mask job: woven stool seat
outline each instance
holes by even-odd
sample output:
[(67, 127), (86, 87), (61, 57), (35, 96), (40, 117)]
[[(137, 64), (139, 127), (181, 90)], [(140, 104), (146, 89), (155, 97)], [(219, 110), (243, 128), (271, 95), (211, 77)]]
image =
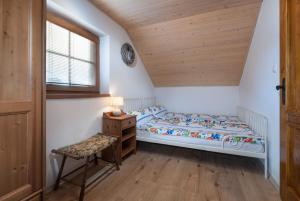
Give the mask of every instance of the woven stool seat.
[(100, 133), (97, 134), (83, 141), (76, 144), (66, 146), (62, 148), (52, 150), (53, 153), (64, 155), (73, 158), (77, 160), (95, 154), (108, 147), (112, 145), (117, 139), (117, 138), (111, 136), (107, 136)]

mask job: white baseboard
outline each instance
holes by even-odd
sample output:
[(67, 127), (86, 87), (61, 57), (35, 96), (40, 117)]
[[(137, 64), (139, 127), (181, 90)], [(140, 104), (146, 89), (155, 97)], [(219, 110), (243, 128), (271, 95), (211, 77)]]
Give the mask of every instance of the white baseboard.
[[(270, 182), (275, 188), (279, 193), (280, 190), (280, 186), (274, 178), (270, 173), (268, 169), (268, 175), (269, 175), (268, 179)], [(260, 162), (259, 165), (263, 170), (264, 168), (264, 160), (260, 159), (259, 162)]]
[(280, 186), (277, 182), (272, 176), (271, 174), (269, 177), (269, 180), (271, 183), (279, 193), (280, 190)]

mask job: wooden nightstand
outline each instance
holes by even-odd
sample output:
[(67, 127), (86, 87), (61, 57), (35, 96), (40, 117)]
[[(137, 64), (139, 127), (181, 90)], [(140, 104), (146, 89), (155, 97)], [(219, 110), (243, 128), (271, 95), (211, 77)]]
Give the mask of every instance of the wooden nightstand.
[[(105, 113), (103, 113), (103, 134), (111, 136), (114, 136), (118, 138), (117, 147), (117, 160), (121, 163), (123, 158), (129, 154), (132, 153), (136, 153), (136, 116), (128, 115), (127, 116), (124, 112), (120, 117), (115, 117), (109, 112)], [(113, 159), (112, 150), (109, 148), (103, 151), (102, 152), (102, 158), (105, 160), (109, 161), (113, 161)]]

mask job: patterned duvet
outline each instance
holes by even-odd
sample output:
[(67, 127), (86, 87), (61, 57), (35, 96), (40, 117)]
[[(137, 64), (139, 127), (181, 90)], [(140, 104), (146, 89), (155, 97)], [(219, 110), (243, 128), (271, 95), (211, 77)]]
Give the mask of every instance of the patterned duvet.
[(179, 136), (195, 138), (207, 140), (212, 141), (223, 141), (233, 143), (241, 143), (263, 144), (262, 137), (253, 132), (249, 127), (249, 126), (242, 122), (235, 116), (216, 115), (196, 114), (190, 114), (180, 113), (166, 112), (157, 116), (153, 116), (145, 121), (138, 122), (138, 129), (145, 130), (151, 134), (158, 135)]

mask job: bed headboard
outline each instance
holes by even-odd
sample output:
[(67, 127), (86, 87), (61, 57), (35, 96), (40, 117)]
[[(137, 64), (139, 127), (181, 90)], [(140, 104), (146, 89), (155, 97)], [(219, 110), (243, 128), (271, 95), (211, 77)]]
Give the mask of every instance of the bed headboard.
[(250, 126), (251, 129), (258, 133), (266, 139), (264, 140), (267, 140), (268, 128), (268, 121), (266, 117), (260, 114), (240, 106), (237, 109), (239, 118)]
[(126, 112), (133, 111), (137, 111), (143, 109), (147, 107), (156, 105), (156, 98), (154, 97), (143, 97), (141, 98), (125, 98), (124, 101), (124, 105), (122, 109)]

